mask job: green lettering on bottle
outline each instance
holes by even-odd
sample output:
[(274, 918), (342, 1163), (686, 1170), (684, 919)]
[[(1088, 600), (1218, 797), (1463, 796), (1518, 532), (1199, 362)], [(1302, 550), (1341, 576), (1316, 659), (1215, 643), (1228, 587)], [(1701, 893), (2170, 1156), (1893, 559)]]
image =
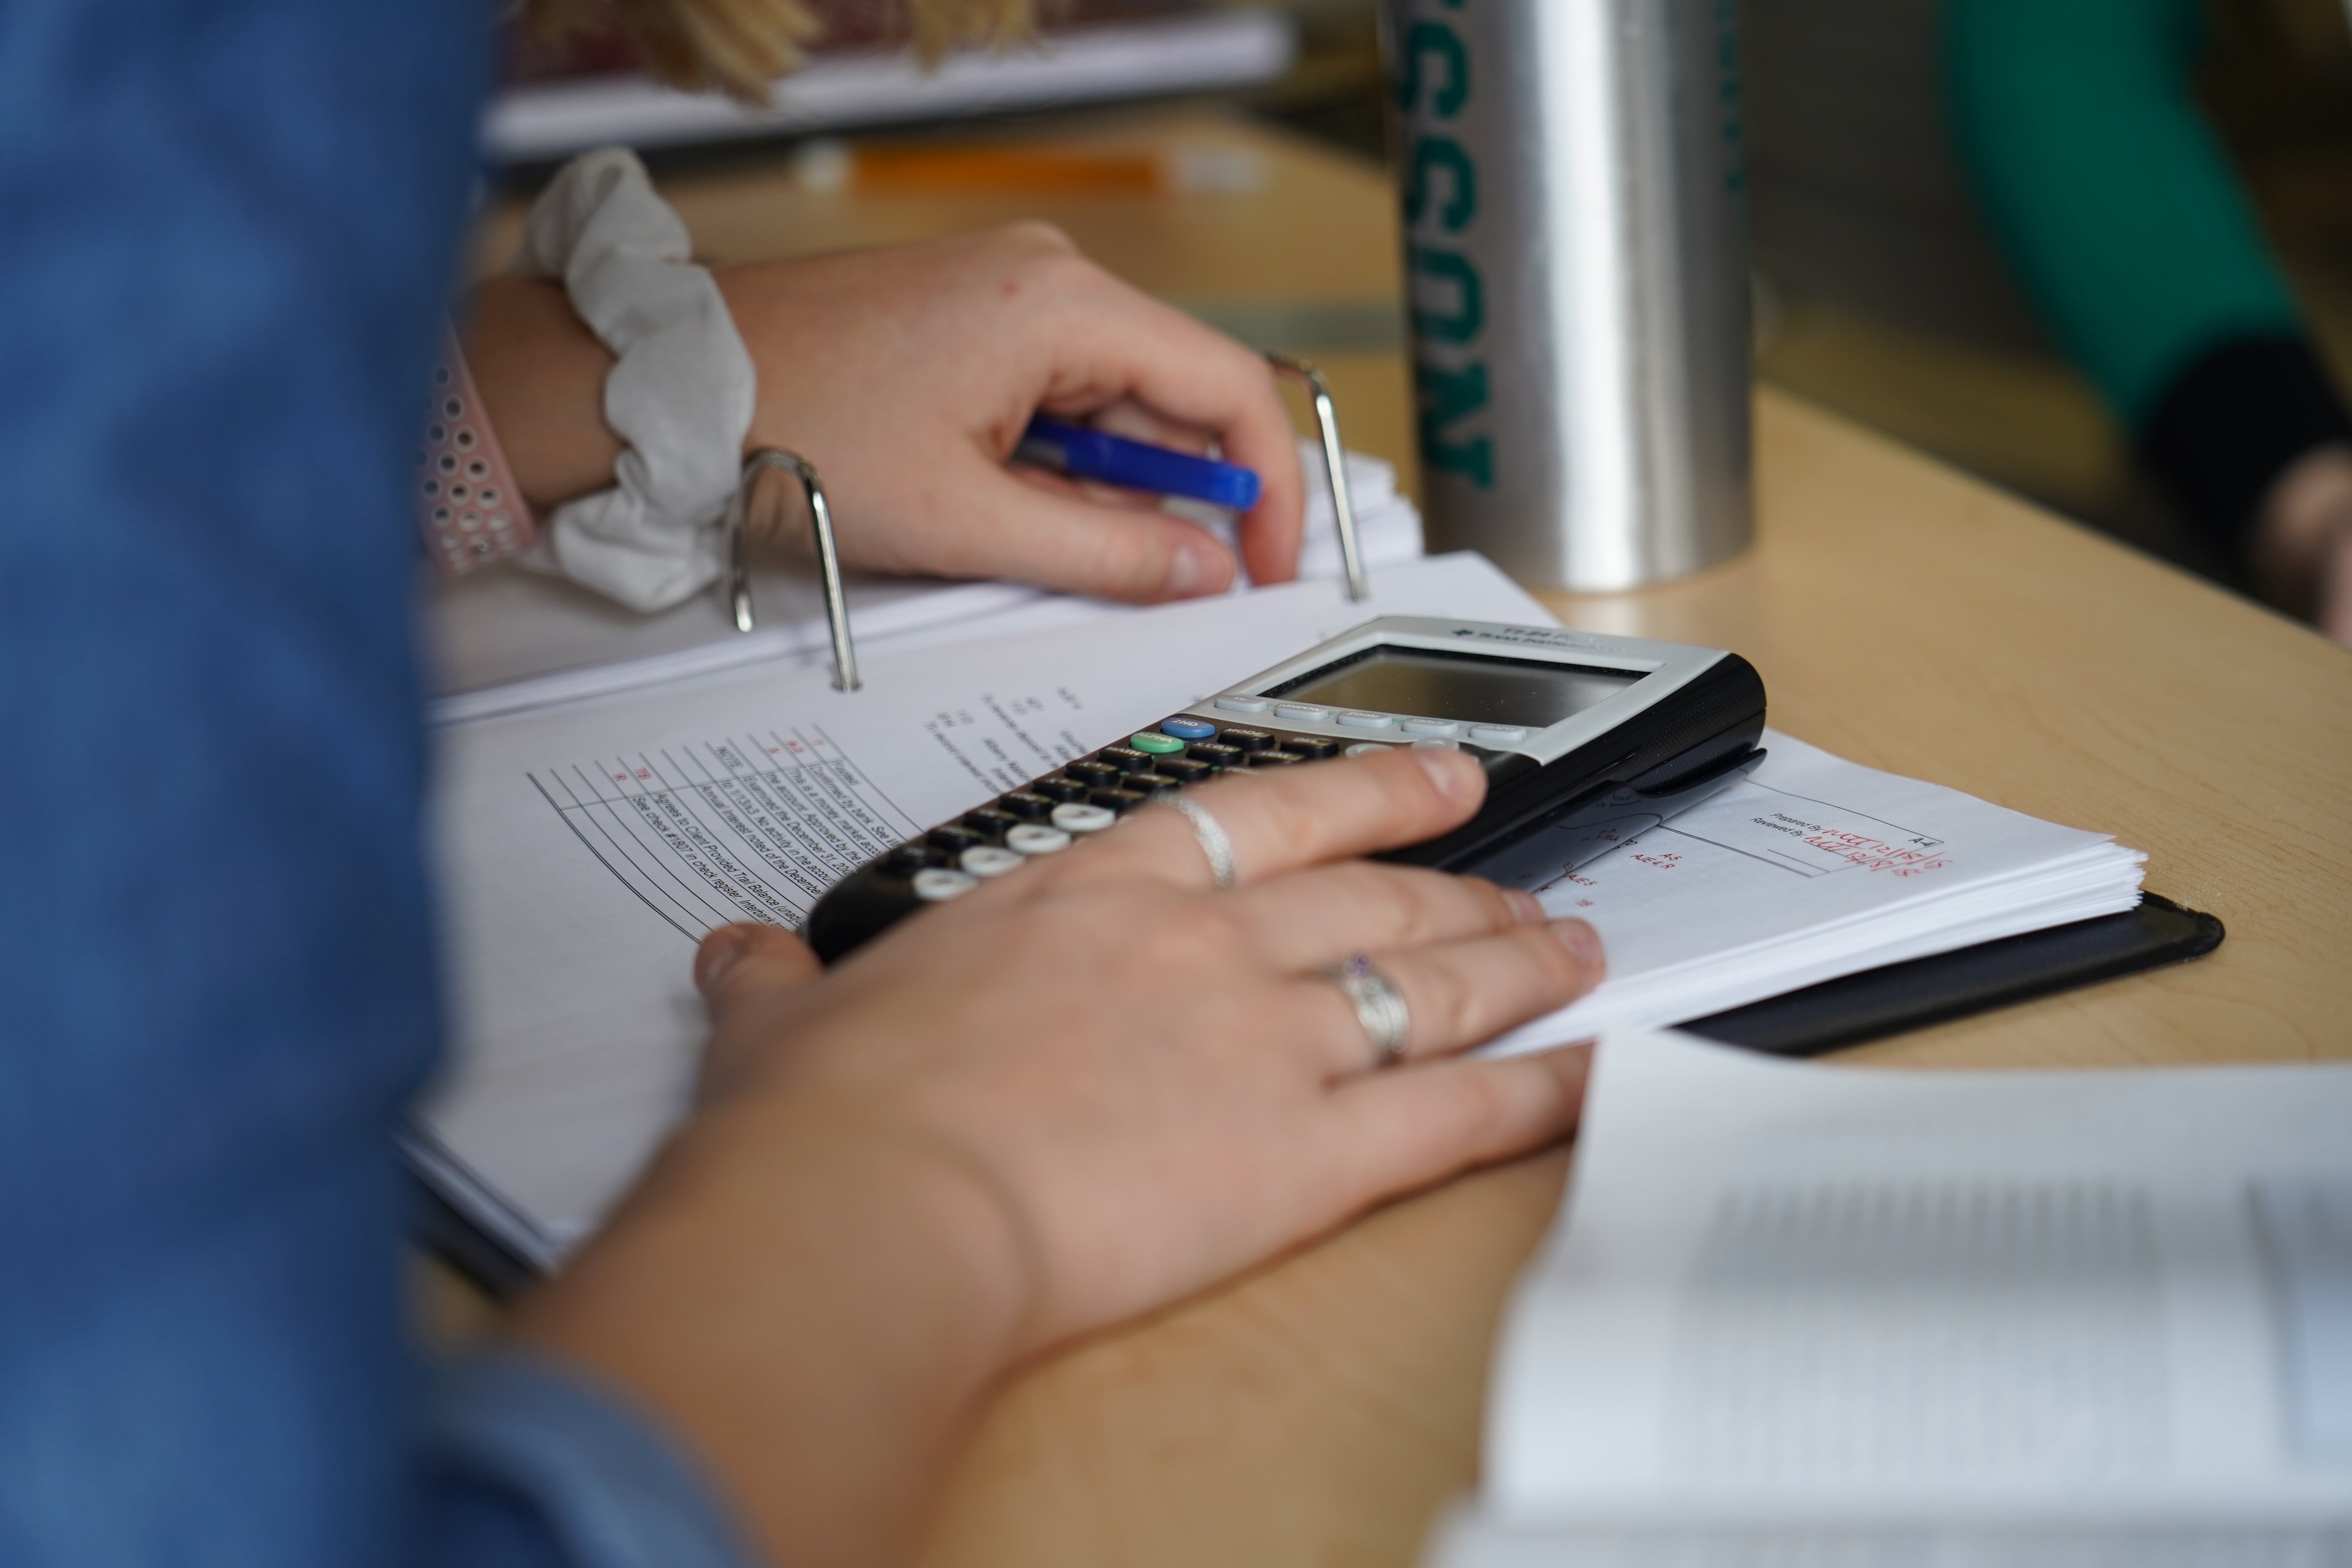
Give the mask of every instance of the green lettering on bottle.
[(1458, 37), (1444, 23), (1423, 20), (1411, 25), (1400, 51), (1399, 73), (1394, 90), (1399, 108), (1411, 111), (1421, 93), (1423, 59), (1425, 55), (1440, 60), (1444, 64), (1446, 80), (1433, 93), (1430, 105), (1437, 117), (1450, 119), (1458, 113), (1468, 100), (1470, 89), (1469, 66), (1466, 51)]
[(1492, 447), (1487, 437), (1481, 435), (1464, 440), (1448, 440), (1442, 435), (1444, 426), (1487, 405), (1488, 393), (1486, 366), (1475, 363), (1454, 372), (1422, 362), (1414, 366), (1419, 444), (1423, 463), (1430, 469), (1456, 474), (1484, 489), (1493, 485)]
[(1408, 247), (1409, 266), (1417, 279), (1426, 279), (1443, 288), (1450, 286), (1454, 295), (1451, 310), (1431, 309), (1423, 302), (1428, 290), (1414, 289), (1411, 312), (1415, 331), (1423, 337), (1445, 342), (1466, 343), (1475, 337), (1484, 327), (1483, 291), (1479, 276), (1469, 258), (1454, 251), (1416, 245)]
[(1444, 231), (1457, 234), (1475, 216), (1477, 202), (1475, 170), (1465, 150), (1450, 137), (1433, 135), (1418, 139), (1412, 149), (1402, 206), (1407, 223), (1419, 223), (1426, 207), (1433, 174), (1442, 172), (1450, 179), (1450, 193), (1438, 216)]

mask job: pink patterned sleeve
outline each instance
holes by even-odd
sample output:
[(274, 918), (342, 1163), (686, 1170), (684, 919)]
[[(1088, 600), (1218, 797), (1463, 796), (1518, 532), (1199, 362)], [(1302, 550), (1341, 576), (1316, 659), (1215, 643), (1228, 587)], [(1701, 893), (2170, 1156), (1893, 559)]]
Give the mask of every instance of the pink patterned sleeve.
[(416, 499), (418, 519), (427, 552), (446, 574), (455, 576), (530, 548), (539, 533), (480, 402), (455, 332), (445, 329), (442, 357), (434, 373), (433, 405), (425, 426)]

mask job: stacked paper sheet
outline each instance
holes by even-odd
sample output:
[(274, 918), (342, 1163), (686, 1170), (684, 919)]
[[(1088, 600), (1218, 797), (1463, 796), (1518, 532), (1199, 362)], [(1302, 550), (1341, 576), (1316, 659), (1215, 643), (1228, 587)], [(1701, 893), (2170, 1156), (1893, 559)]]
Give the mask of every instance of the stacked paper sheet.
[(1945, 787), (1862, 767), (1776, 731), (1767, 731), (1768, 761), (1749, 778), (1539, 891), (1552, 913), (1587, 917), (1603, 935), (1610, 977), (1583, 1001), (1501, 1039), (1489, 1048), (1504, 1055), (1621, 1028), (1672, 1025), (1863, 970), (2135, 908), (2146, 856), (2099, 834), (2044, 822)]

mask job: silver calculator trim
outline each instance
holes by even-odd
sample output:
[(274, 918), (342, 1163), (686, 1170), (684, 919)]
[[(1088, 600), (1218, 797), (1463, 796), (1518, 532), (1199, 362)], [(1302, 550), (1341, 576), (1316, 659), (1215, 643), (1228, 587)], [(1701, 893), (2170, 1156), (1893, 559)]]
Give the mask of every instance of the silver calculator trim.
[[(1222, 725), (1258, 725), (1347, 742), (1409, 743), (1414, 737), (1392, 726), (1377, 731), (1330, 721), (1303, 721), (1267, 713), (1251, 716), (1218, 710), (1218, 697), (1261, 699), (1271, 689), (1367, 648), (1381, 645), (1433, 651), (1466, 651), (1512, 658), (1639, 672), (1645, 678), (1591, 708), (1513, 742), (1472, 742), (1483, 751), (1522, 754), (1544, 765), (1591, 742), (1681, 689), (1727, 657), (1725, 650), (1559, 628), (1418, 616), (1384, 616), (1371, 620), (1182, 710), (1183, 713)], [(1448, 719), (1448, 715), (1390, 714), (1391, 719)]]

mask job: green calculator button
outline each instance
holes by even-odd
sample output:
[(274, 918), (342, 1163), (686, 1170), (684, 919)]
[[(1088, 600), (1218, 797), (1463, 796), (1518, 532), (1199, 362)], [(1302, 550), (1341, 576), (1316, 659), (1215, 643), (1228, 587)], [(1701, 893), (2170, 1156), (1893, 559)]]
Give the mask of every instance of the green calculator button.
[(1183, 742), (1172, 736), (1152, 731), (1132, 734), (1129, 743), (1138, 750), (1155, 754), (1180, 754), (1185, 748)]

